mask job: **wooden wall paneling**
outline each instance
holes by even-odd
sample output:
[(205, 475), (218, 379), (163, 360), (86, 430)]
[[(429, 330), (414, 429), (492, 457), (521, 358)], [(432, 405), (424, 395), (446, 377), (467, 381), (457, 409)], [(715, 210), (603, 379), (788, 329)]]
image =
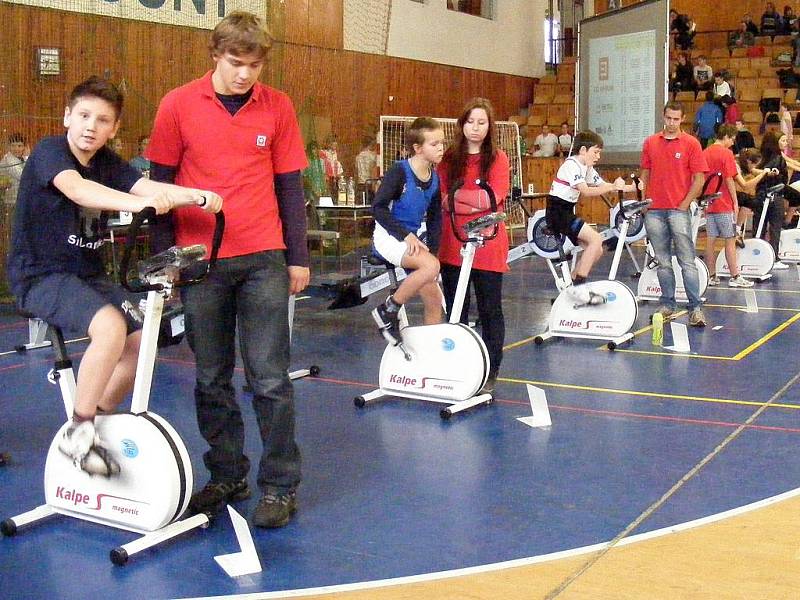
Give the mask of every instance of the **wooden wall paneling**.
[(307, 0), (307, 16), (308, 28), (307, 43), (314, 46), (339, 49), (343, 49), (343, 0)]
[(276, 34), (280, 36), (288, 43), (295, 43), (302, 44), (307, 43), (309, 36), (309, 22), (308, 17), (310, 0), (290, 0), (292, 1), (280, 3), (281, 8), (275, 10), (283, 10), (283, 15), (275, 14), (276, 22), (275, 24)]

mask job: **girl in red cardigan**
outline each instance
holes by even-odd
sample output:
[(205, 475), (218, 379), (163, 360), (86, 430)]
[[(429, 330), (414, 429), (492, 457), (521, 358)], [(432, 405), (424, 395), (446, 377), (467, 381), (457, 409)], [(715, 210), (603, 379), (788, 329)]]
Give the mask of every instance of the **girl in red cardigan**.
[[(495, 120), (491, 102), (482, 98), (475, 98), (468, 102), (457, 122), (455, 137), (438, 168), (441, 190), (443, 214), (439, 256), (443, 286), (448, 314), (452, 309), (461, 261), (460, 251), (462, 244), (456, 237), (450, 224), (449, 189), (457, 182), (463, 181), (462, 191), (466, 194), (478, 192), (479, 186), (475, 183), (476, 179), (487, 181), (496, 196), (498, 211), (503, 211), (509, 188), (509, 160), (506, 154), (496, 146)], [(490, 370), (487, 382), (481, 393), (489, 393), (493, 391), (502, 358), (505, 329), (502, 307), (502, 274), (507, 271), (508, 239), (504, 224), (500, 222), (497, 236), (477, 250), (470, 279), (475, 294), (481, 326), (481, 335), (487, 347), (490, 360)], [(456, 228), (490, 211), (455, 216)], [(465, 300), (461, 318), (461, 323), (467, 323), (469, 308), (469, 293)]]

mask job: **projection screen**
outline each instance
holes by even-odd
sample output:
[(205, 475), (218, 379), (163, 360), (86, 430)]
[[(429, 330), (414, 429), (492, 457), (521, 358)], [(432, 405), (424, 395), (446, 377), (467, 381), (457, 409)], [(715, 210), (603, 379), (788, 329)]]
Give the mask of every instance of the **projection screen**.
[(605, 165), (638, 165), (642, 143), (646, 137), (661, 129), (663, 108), (667, 98), (668, 72), (668, 56), (667, 43), (669, 0), (651, 0), (580, 21), (576, 91), (577, 129), (592, 129), (604, 138), (603, 161)]

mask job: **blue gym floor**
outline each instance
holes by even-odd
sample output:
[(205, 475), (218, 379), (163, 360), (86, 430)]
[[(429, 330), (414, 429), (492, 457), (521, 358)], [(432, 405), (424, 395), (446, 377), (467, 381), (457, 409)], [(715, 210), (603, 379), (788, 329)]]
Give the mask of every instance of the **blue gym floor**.
[[(0, 541), (3, 598), (186, 598), (311, 588), (445, 571), (551, 553), (612, 540), (656, 502), (653, 512), (632, 534), (647, 532), (735, 508), (800, 487), (800, 463), (795, 459), (800, 436), (800, 389), (795, 385), (782, 389), (796, 374), (800, 286), (794, 267), (755, 287), (759, 313), (744, 313), (745, 292), (721, 287), (707, 290), (707, 328), (689, 331), (692, 354), (679, 356), (651, 345), (648, 318), (656, 305), (641, 303), (634, 342), (611, 353), (598, 341), (556, 339), (536, 347), (531, 337), (544, 329), (555, 286), (541, 258), (517, 261), (505, 279), (506, 350), (494, 403), (441, 421), (438, 404), (388, 399), (357, 409), (352, 398), (374, 388), (384, 345), (368, 314), (378, 299), (348, 310), (326, 311), (327, 300), (312, 296), (296, 304), (292, 367), (321, 366), (321, 376), (296, 380), (297, 430), (304, 461), (299, 513), (286, 529), (265, 531), (252, 528), (264, 572), (237, 579), (228, 578), (212, 557), (240, 550), (227, 515), (206, 530), (197, 530), (132, 558), (125, 568), (111, 565), (108, 550), (137, 537), (133, 534), (59, 516)], [(43, 502), (42, 478), (46, 447), (65, 417), (58, 390), (45, 380), (52, 361), (48, 348), (17, 355), (12, 347), (27, 340), (27, 323), (8, 309), (0, 320), (0, 353), (0, 450), (11, 453), (12, 464), (0, 470), (0, 519), (31, 509)], [(205, 446), (196, 428), (192, 396), (194, 368), (186, 343), (163, 351), (157, 364), (151, 409), (169, 420), (182, 435), (192, 455), (197, 488), (206, 482), (201, 456)], [(531, 414), (525, 383), (546, 391), (554, 425), (533, 430), (515, 419)], [(691, 470), (769, 401), (770, 405), (700, 469)], [(261, 448), (245, 393), (249, 456), (258, 457)], [(257, 498), (235, 505), (247, 517)], [(68, 345), (74, 358), (80, 357), (83, 342)], [(598, 278), (608, 269), (608, 255), (594, 273)], [(238, 387), (245, 383), (241, 368), (236, 374)]]

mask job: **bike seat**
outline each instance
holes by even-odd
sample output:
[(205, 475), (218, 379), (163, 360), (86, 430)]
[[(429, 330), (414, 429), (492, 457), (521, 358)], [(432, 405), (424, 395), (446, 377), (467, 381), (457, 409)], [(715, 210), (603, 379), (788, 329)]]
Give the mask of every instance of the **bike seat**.
[(368, 255), (367, 255), (366, 259), (368, 264), (375, 266), (383, 266), (390, 270), (395, 268), (394, 264), (386, 260), (382, 257), (373, 253)]
[(786, 184), (780, 183), (767, 188), (766, 193), (769, 194), (774, 194), (782, 190), (785, 186), (785, 185)]

